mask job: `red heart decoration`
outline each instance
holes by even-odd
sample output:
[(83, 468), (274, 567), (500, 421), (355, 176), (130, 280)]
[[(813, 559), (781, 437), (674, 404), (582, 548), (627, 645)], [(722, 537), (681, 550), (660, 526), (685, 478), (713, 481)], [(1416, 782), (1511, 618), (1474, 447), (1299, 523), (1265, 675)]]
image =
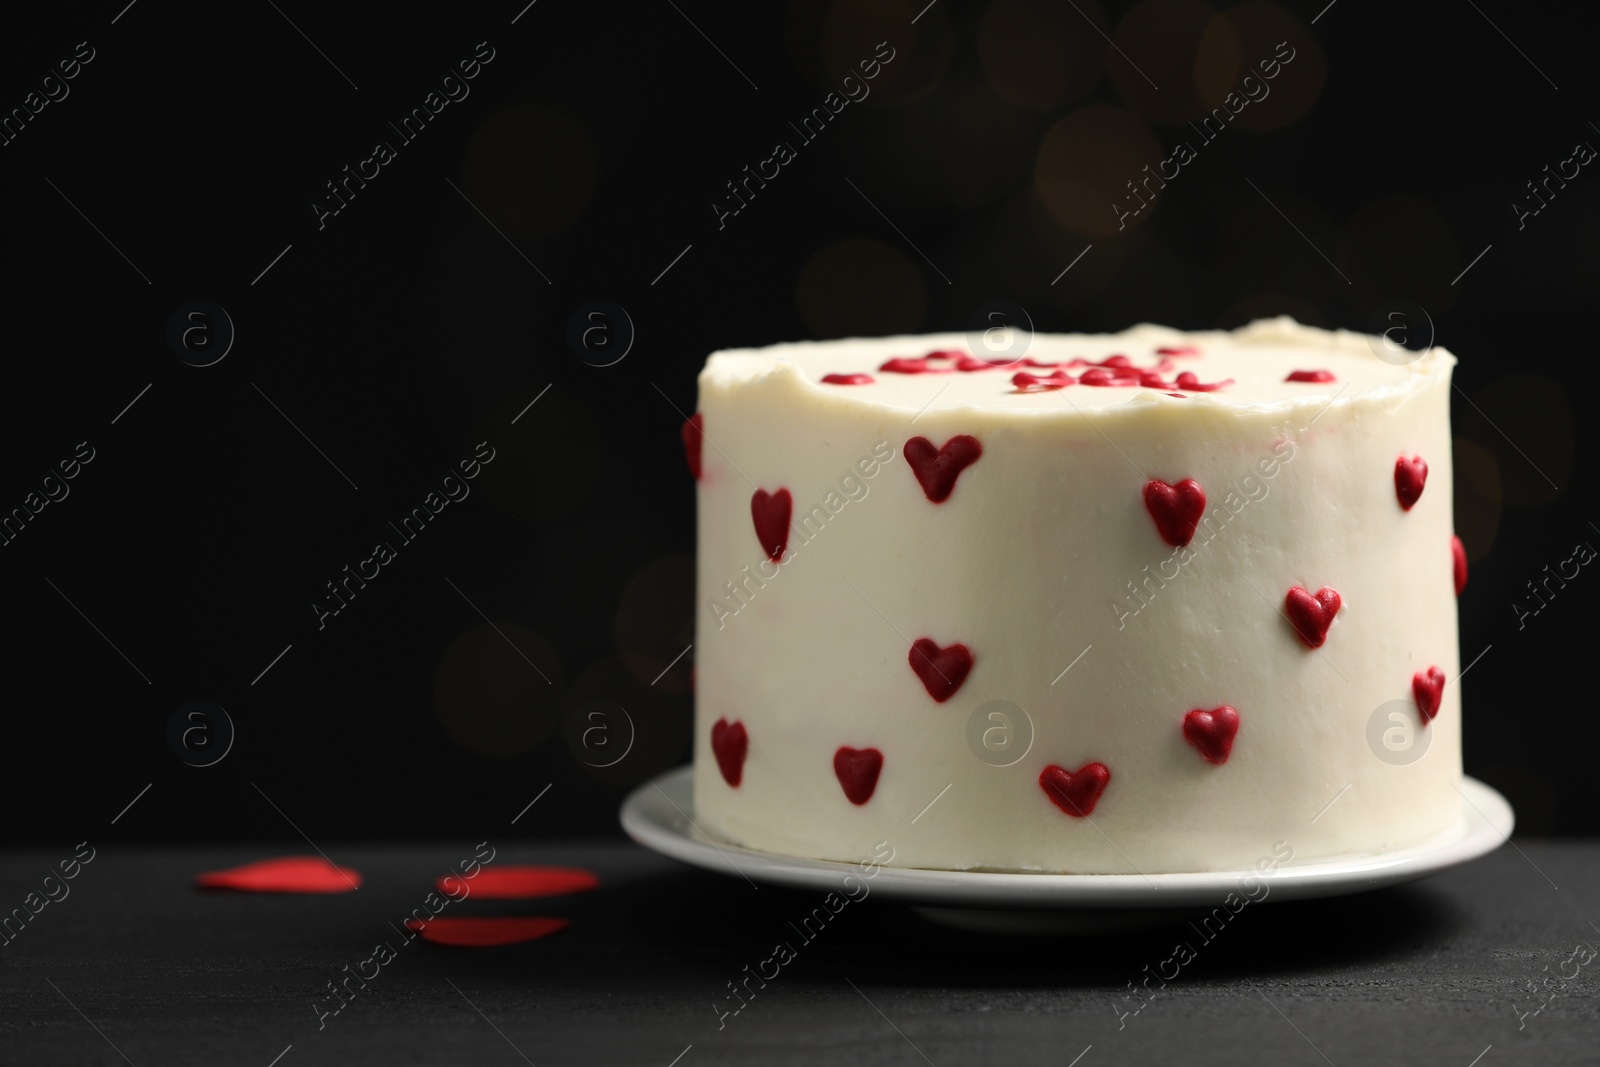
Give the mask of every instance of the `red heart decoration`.
[(526, 899), (564, 895), (592, 890), (599, 886), (599, 879), (587, 869), (524, 865), (501, 865), (490, 867), (481, 867), (475, 875), (452, 874), (437, 878), (434, 888), (446, 895), (458, 894), (464, 885), (469, 896), (485, 899)]
[(1147, 482), (1143, 491), (1144, 502), (1164, 541), (1175, 547), (1181, 547), (1190, 543), (1206, 507), (1206, 495), (1198, 482), (1191, 478), (1172, 485), (1154, 478)]
[(936, 450), (931, 441), (921, 436), (910, 438), (903, 447), (903, 453), (928, 500), (939, 504), (949, 497), (960, 473), (982, 456), (982, 445), (974, 436), (958, 435), (947, 441), (943, 447)]
[(1319, 648), (1325, 641), (1327, 632), (1342, 603), (1339, 593), (1331, 587), (1323, 587), (1314, 596), (1302, 587), (1294, 585), (1286, 596), (1284, 609), (1298, 635), (1309, 648)]
[(1428, 471), (1427, 463), (1419, 456), (1413, 456), (1408, 459), (1402, 456), (1396, 462), (1394, 476), (1396, 494), (1402, 509), (1409, 511), (1415, 504), (1423, 493)]
[(911, 666), (932, 698), (942, 704), (959, 689), (973, 666), (974, 658), (967, 646), (958, 642), (942, 649), (931, 638), (921, 638), (914, 642), (908, 657)]
[(1210, 710), (1195, 709), (1188, 712), (1182, 722), (1182, 732), (1186, 741), (1192, 746), (1209, 762), (1220, 765), (1227, 762), (1239, 727), (1240, 720), (1237, 710), (1230, 706), (1223, 706)]
[(695, 480), (701, 480), (702, 467), (703, 414), (698, 412), (683, 424), (680, 431), (684, 447), (687, 464)]
[(1072, 817), (1085, 817), (1091, 814), (1111, 777), (1109, 769), (1102, 763), (1090, 762), (1075, 772), (1069, 772), (1057, 765), (1050, 765), (1043, 769), (1039, 778), (1040, 786), (1061, 811)]
[(1446, 681), (1444, 673), (1436, 666), (1432, 666), (1425, 672), (1419, 672), (1414, 675), (1412, 685), (1414, 698), (1418, 707), (1424, 725), (1428, 725), (1437, 714), (1441, 703), (1442, 691)]
[(864, 805), (873, 795), (883, 763), (883, 754), (876, 748), (857, 749), (842, 745), (836, 752), (833, 761), (835, 773), (847, 798), (855, 805)]
[(730, 724), (724, 717), (712, 726), (711, 743), (713, 752), (725, 781), (732, 787), (738, 788), (742, 780), (742, 769), (748, 746), (748, 734), (742, 722), (736, 721)]
[(404, 926), (418, 933), (425, 940), (436, 944), (465, 947), (490, 947), (507, 945), (536, 940), (568, 928), (568, 920), (551, 917), (451, 917), (423, 920), (407, 919)]
[(779, 562), (786, 549), (792, 510), (792, 496), (786, 488), (780, 488), (771, 494), (758, 488), (751, 499), (751, 510), (755, 531), (761, 546), (773, 562)]
[(1468, 575), (1468, 562), (1464, 546), (1459, 536), (1452, 535), (1451, 542), (1452, 563), (1455, 592), (1459, 598), (1467, 583)]
[(198, 888), (260, 893), (323, 894), (349, 892), (359, 887), (363, 880), (360, 872), (352, 868), (338, 866), (319, 856), (292, 856), (259, 861), (224, 870), (203, 872), (196, 876), (195, 883)]

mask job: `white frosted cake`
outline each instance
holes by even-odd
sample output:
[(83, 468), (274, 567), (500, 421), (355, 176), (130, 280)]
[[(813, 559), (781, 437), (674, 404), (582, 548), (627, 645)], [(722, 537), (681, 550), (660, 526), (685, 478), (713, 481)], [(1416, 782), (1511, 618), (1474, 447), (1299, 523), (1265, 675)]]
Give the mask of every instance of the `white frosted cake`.
[(1456, 602), (1466, 563), (1453, 534), (1449, 397), (1453, 356), (1438, 347), (1400, 365), (1377, 357), (1366, 335), (1310, 329), (1283, 317), (1230, 332), (1183, 333), (1146, 324), (1117, 335), (1034, 335), (1021, 359), (974, 356), (963, 334), (786, 344), (712, 354), (699, 378), (699, 408), (683, 435), (698, 488), (694, 820), (712, 838), (773, 853), (852, 862), (892, 849), (892, 866), (1119, 874), (1242, 869), (1288, 846), (1297, 862), (1389, 851), (1427, 841), (1456, 821), (1461, 775)]

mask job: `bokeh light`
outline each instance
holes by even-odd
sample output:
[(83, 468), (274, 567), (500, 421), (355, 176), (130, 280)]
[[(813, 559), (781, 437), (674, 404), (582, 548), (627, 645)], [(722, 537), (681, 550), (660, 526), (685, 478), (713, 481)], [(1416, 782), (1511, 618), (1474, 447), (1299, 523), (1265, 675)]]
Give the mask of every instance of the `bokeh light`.
[(1499, 529), (1502, 510), (1503, 490), (1499, 464), (1494, 453), (1468, 437), (1456, 436), (1453, 443), (1454, 490), (1454, 513), (1455, 533), (1462, 539), (1469, 561), (1475, 562), (1486, 557), (1492, 548)]
[(1116, 48), (1107, 57), (1107, 71), (1110, 81), (1129, 108), (1153, 122), (1176, 125), (1190, 122), (1209, 110), (1197, 91), (1195, 71), (1200, 42), (1218, 13), (1200, 0), (1145, 0), (1124, 14), (1113, 35)]
[[(861, 62), (878, 61), (865, 103), (869, 107), (897, 106), (926, 94), (936, 86), (951, 61), (952, 43), (949, 21), (943, 5), (934, 4), (918, 18), (923, 3), (910, 0), (793, 0), (787, 11), (785, 34), (792, 58), (801, 72), (822, 90), (838, 90), (845, 75), (862, 76)], [(878, 56), (879, 46), (887, 41), (883, 55), (893, 57), (883, 63)]]
[(995, 0), (985, 10), (979, 30), (978, 59), (990, 84), (1001, 97), (1016, 106), (1035, 111), (1051, 111), (1084, 96), (1093, 88), (1104, 68), (1107, 45), (1102, 33), (1110, 29), (1098, 0), (1081, 0), (1076, 9), (1057, 0)]
[(830, 243), (812, 254), (801, 269), (795, 293), (796, 308), (815, 337), (878, 336), (917, 330), (927, 311), (927, 294), (921, 272), (907, 253), (876, 239), (853, 237)]
[(1124, 219), (1117, 210), (1131, 211), (1139, 206), (1128, 184), (1143, 178), (1146, 165), (1154, 169), (1162, 157), (1161, 143), (1140, 119), (1126, 110), (1104, 105), (1092, 105), (1071, 113), (1051, 126), (1041, 144), (1035, 166), (1035, 188), (1056, 223), (1086, 237), (1108, 237), (1150, 218), (1154, 205)]
[(449, 643), (435, 669), (431, 698), (437, 715), (448, 735), (463, 748), (483, 756), (508, 757), (527, 751), (549, 736), (561, 722), (563, 672), (555, 650), (541, 634), (511, 621), (477, 625)]
[[(1222, 106), (1229, 93), (1238, 93), (1250, 102), (1239, 109), (1230, 124), (1259, 134), (1280, 129), (1302, 118), (1319, 99), (1327, 76), (1327, 60), (1311, 29), (1276, 4), (1255, 0), (1228, 9), (1208, 24), (1198, 44), (1194, 73), (1196, 93), (1206, 109)], [(1246, 85), (1244, 78), (1253, 77), (1256, 81)]]

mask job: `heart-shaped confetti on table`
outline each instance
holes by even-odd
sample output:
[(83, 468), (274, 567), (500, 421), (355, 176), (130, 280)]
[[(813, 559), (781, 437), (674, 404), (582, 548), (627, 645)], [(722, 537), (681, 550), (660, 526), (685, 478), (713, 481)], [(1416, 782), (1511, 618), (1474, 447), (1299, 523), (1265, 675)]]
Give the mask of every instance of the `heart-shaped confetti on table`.
[(909, 663), (932, 698), (941, 703), (947, 701), (961, 686), (973, 666), (974, 658), (969, 648), (963, 644), (956, 643), (941, 649), (931, 638), (921, 638), (914, 642), (908, 657)]
[(737, 788), (742, 780), (742, 770), (748, 747), (748, 737), (746, 729), (742, 722), (737, 721), (730, 723), (724, 718), (713, 725), (711, 733), (711, 746), (722, 775), (729, 786)]
[(780, 488), (771, 494), (758, 488), (751, 499), (751, 510), (755, 532), (761, 547), (772, 562), (779, 562), (786, 551), (792, 511), (792, 498), (788, 488)]
[(1206, 495), (1197, 481), (1188, 477), (1173, 485), (1157, 479), (1148, 480), (1143, 490), (1144, 502), (1164, 541), (1175, 548), (1189, 545), (1205, 509)]
[(1428, 725), (1438, 713), (1442, 697), (1442, 691), (1446, 681), (1446, 677), (1442, 670), (1436, 666), (1430, 666), (1426, 672), (1419, 672), (1414, 675), (1412, 685), (1414, 698), (1424, 725)]
[(1310, 649), (1319, 648), (1325, 641), (1328, 630), (1342, 603), (1340, 595), (1332, 587), (1323, 587), (1314, 596), (1301, 586), (1293, 586), (1285, 598), (1284, 610), (1297, 634)]
[(937, 449), (929, 439), (919, 436), (909, 439), (903, 447), (903, 454), (929, 501), (941, 504), (950, 496), (961, 472), (978, 460), (983, 452), (981, 443), (972, 435), (957, 435)]
[(695, 480), (701, 480), (702, 469), (703, 414), (697, 412), (681, 426), (681, 434), (688, 466)]
[(1092, 761), (1073, 773), (1057, 765), (1049, 765), (1040, 773), (1039, 782), (1042, 789), (1056, 806), (1070, 817), (1086, 817), (1092, 813), (1111, 777), (1109, 769), (1102, 763)]
[(836, 751), (833, 761), (835, 773), (847, 798), (855, 805), (865, 805), (873, 795), (883, 764), (883, 754), (876, 748), (858, 749), (843, 745)]
[(1452, 565), (1455, 593), (1459, 597), (1467, 584), (1468, 574), (1468, 562), (1465, 547), (1459, 536), (1452, 535), (1451, 542)]
[(439, 877), (434, 888), (447, 895), (458, 894), (465, 885), (469, 897), (487, 899), (530, 899), (565, 895), (593, 890), (599, 886), (599, 879), (592, 872), (580, 868), (528, 865), (497, 865), (481, 867), (472, 877), (455, 874)]
[(1428, 470), (1426, 462), (1419, 456), (1406, 457), (1402, 456), (1396, 462), (1394, 473), (1395, 488), (1398, 501), (1403, 510), (1409, 511), (1416, 504), (1423, 492), (1425, 486)]
[(338, 866), (319, 856), (289, 856), (259, 861), (224, 870), (202, 872), (195, 877), (195, 885), (200, 889), (263, 893), (300, 894), (325, 894), (350, 892), (359, 887), (363, 879), (361, 873), (353, 868)]
[(407, 919), (404, 926), (420, 935), (423, 940), (442, 945), (465, 947), (491, 947), (515, 944), (539, 939), (568, 928), (570, 924), (565, 919), (553, 917), (442, 917), (424, 920)]
[(1222, 706), (1211, 710), (1197, 709), (1188, 712), (1182, 722), (1182, 732), (1185, 739), (1208, 762), (1219, 765), (1227, 763), (1239, 728), (1240, 718), (1237, 710), (1230, 706)]

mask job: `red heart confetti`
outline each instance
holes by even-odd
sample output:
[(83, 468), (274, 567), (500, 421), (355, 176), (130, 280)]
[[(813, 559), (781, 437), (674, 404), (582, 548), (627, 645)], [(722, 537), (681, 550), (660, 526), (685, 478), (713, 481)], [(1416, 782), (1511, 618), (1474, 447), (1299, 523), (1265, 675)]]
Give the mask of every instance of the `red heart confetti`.
[(1340, 595), (1332, 587), (1323, 587), (1314, 596), (1301, 586), (1293, 586), (1286, 596), (1284, 609), (1298, 635), (1309, 648), (1318, 648), (1324, 643), (1329, 628), (1342, 603)]
[(423, 940), (442, 945), (465, 947), (495, 947), (536, 940), (569, 928), (568, 920), (552, 917), (449, 917), (423, 920), (407, 919), (404, 926), (420, 934)]
[(748, 734), (742, 722), (736, 721), (730, 724), (724, 717), (713, 725), (711, 733), (712, 750), (724, 778), (729, 786), (737, 788), (742, 780), (742, 770), (748, 747)]
[(1101, 365), (1083, 371), (1079, 378), (1080, 383), (1087, 386), (1105, 387), (1120, 386), (1130, 386), (1139, 384), (1139, 372), (1130, 370), (1120, 370)]
[(703, 414), (697, 412), (681, 426), (681, 434), (688, 466), (695, 480), (701, 480), (702, 469)]
[(1209, 392), (1218, 390), (1234, 383), (1234, 379), (1227, 379), (1223, 381), (1214, 383), (1201, 383), (1196, 375), (1192, 372), (1183, 372), (1177, 375), (1176, 384), (1177, 388), (1195, 392)]
[(786, 488), (780, 488), (771, 494), (761, 489), (756, 490), (751, 501), (751, 510), (755, 531), (762, 549), (767, 552), (769, 559), (774, 562), (780, 561), (786, 549), (792, 510), (792, 496)]
[(1164, 541), (1175, 547), (1188, 546), (1205, 511), (1206, 496), (1201, 486), (1191, 477), (1172, 486), (1155, 478), (1148, 481), (1143, 490), (1144, 502)]
[(1075, 772), (1069, 772), (1057, 765), (1050, 765), (1043, 769), (1039, 778), (1040, 786), (1055, 805), (1070, 817), (1086, 817), (1092, 813), (1111, 777), (1109, 769), (1102, 763), (1090, 762)]
[(1436, 666), (1430, 666), (1426, 672), (1419, 672), (1414, 675), (1412, 683), (1413, 694), (1424, 725), (1428, 725), (1438, 713), (1446, 678), (1443, 672)]
[(1464, 545), (1459, 536), (1452, 535), (1451, 542), (1452, 563), (1455, 592), (1459, 598), (1467, 583), (1468, 575), (1468, 562)]
[(913, 437), (904, 444), (903, 453), (928, 500), (940, 504), (949, 497), (961, 472), (980, 458), (983, 450), (980, 441), (969, 435), (954, 436), (939, 450), (925, 437)]
[(1237, 710), (1230, 706), (1222, 706), (1211, 710), (1195, 709), (1187, 713), (1182, 722), (1182, 732), (1185, 740), (1199, 752), (1204, 759), (1216, 765), (1225, 764), (1229, 758), (1239, 726), (1240, 720)]
[(867, 803), (873, 795), (883, 763), (883, 754), (876, 748), (858, 749), (842, 745), (836, 752), (833, 761), (835, 773), (847, 798), (854, 804), (859, 806)]
[(436, 880), (435, 889), (447, 895), (458, 892), (463, 885), (467, 887), (469, 896), (485, 899), (528, 899), (557, 896), (589, 891), (599, 887), (599, 879), (590, 871), (578, 868), (526, 865), (499, 865), (491, 867), (481, 867), (476, 875), (469, 877), (454, 874), (443, 876)]
[(1428, 469), (1426, 462), (1419, 456), (1406, 457), (1402, 456), (1396, 462), (1394, 476), (1396, 495), (1403, 510), (1409, 511), (1418, 501), (1424, 490)]
[(959, 642), (942, 649), (930, 638), (921, 638), (914, 642), (908, 657), (911, 666), (932, 698), (941, 703), (947, 701), (961, 686), (973, 666), (974, 658), (969, 648)]
[[(887, 373), (914, 374), (937, 373), (950, 373), (954, 369), (949, 367), (933, 367), (928, 364), (927, 358), (896, 357), (888, 360), (878, 368), (880, 372)], [(937, 358), (948, 358), (940, 354)]]
[(363, 878), (360, 872), (352, 868), (338, 866), (319, 856), (290, 856), (259, 861), (228, 869), (199, 873), (195, 879), (196, 886), (201, 889), (264, 893), (303, 894), (325, 894), (351, 892), (361, 885)]
[(1055, 390), (1075, 384), (1075, 380), (1063, 370), (1057, 369), (1048, 375), (1042, 376), (1027, 372), (1019, 372), (1013, 376), (1012, 383), (1018, 391), (1026, 392)]

